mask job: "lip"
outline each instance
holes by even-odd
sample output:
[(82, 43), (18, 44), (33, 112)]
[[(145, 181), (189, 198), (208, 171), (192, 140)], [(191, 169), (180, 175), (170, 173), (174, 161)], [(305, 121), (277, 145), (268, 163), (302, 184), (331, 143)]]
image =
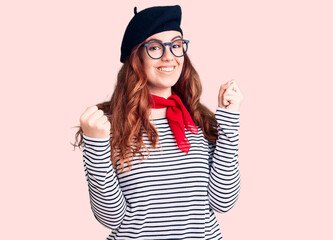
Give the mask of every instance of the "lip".
[(171, 66), (159, 66), (156, 68), (167, 68), (174, 67), (175, 68), (177, 66), (173, 65), (169, 65)]

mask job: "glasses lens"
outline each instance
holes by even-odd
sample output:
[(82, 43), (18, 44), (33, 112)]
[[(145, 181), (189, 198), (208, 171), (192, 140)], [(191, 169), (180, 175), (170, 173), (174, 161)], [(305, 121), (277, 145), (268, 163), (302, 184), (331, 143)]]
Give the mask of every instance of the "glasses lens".
[(151, 42), (148, 47), (148, 51), (149, 55), (153, 58), (160, 58), (162, 56), (163, 52), (163, 45), (161, 43), (157, 42)]
[(184, 55), (186, 53), (187, 49), (187, 43), (183, 40), (179, 39), (181, 40), (175, 40), (177, 41), (173, 42), (172, 46), (172, 50), (175, 56), (179, 57)]

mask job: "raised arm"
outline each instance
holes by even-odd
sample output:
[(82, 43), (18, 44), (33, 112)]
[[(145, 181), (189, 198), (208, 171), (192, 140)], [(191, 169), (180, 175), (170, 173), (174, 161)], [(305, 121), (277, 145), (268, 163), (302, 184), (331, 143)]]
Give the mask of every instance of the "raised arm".
[(226, 212), (233, 207), (238, 198), (240, 189), (240, 177), (238, 163), (238, 146), (239, 136), (238, 132), (239, 126), (239, 117), (240, 113), (237, 111), (233, 111), (218, 107), (215, 114), (216, 119), (218, 123), (218, 138), (215, 145), (210, 144), (211, 163), (209, 183), (208, 186), (208, 191), (209, 203), (212, 209), (221, 213)]
[(99, 110), (97, 106), (89, 106), (83, 113), (80, 118), (80, 123), (83, 133), (83, 156), (84, 168), (88, 184), (91, 207), (95, 217), (100, 223), (109, 228), (114, 229), (119, 227), (125, 215), (127, 207), (126, 201), (121, 189), (110, 159), (111, 150), (110, 145), (110, 133), (111, 125), (109, 120), (102, 110)]
[(83, 134), (83, 156), (84, 168), (86, 175), (86, 179), (88, 183), (89, 192), (91, 208), (96, 219), (103, 225), (111, 229), (115, 229), (119, 227), (124, 217), (127, 206), (126, 201), (122, 192), (110, 159), (110, 145), (109, 138), (94, 138), (88, 137)]

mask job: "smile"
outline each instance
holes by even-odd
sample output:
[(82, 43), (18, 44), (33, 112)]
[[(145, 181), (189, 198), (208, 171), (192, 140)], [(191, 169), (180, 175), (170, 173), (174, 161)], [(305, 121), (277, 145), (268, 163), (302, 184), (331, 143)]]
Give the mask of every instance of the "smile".
[(174, 67), (161, 67), (157, 68), (159, 71), (168, 72), (170, 72), (174, 70), (176, 68)]

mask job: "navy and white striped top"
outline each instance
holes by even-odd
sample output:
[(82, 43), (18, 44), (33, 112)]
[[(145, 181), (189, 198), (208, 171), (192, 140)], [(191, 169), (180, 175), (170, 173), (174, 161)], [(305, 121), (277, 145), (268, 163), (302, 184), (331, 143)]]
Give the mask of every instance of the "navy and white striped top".
[[(215, 115), (218, 125), (218, 138), (215, 146), (206, 140), (199, 126), (197, 135), (185, 129), (186, 135), (191, 145), (189, 154), (182, 152), (178, 147), (169, 125), (167, 118), (149, 120), (155, 125), (159, 135), (160, 149), (152, 149), (145, 132), (143, 136), (143, 141), (150, 151), (150, 157), (140, 162), (139, 157), (133, 159), (131, 172), (121, 172), (117, 178), (110, 159), (110, 145), (109, 138), (93, 138), (83, 135), (83, 156), (84, 168), (88, 184), (91, 207), (95, 217), (101, 224), (112, 230), (107, 240), (115, 239), (120, 240), (136, 239), (140, 240), (183, 239), (200, 239), (213, 240), (222, 239), (218, 223), (213, 210), (221, 213), (226, 212), (232, 208), (238, 198), (240, 187), (240, 177), (238, 163), (239, 118), (240, 112), (228, 110), (218, 106)], [(148, 153), (144, 152), (145, 158)]]

